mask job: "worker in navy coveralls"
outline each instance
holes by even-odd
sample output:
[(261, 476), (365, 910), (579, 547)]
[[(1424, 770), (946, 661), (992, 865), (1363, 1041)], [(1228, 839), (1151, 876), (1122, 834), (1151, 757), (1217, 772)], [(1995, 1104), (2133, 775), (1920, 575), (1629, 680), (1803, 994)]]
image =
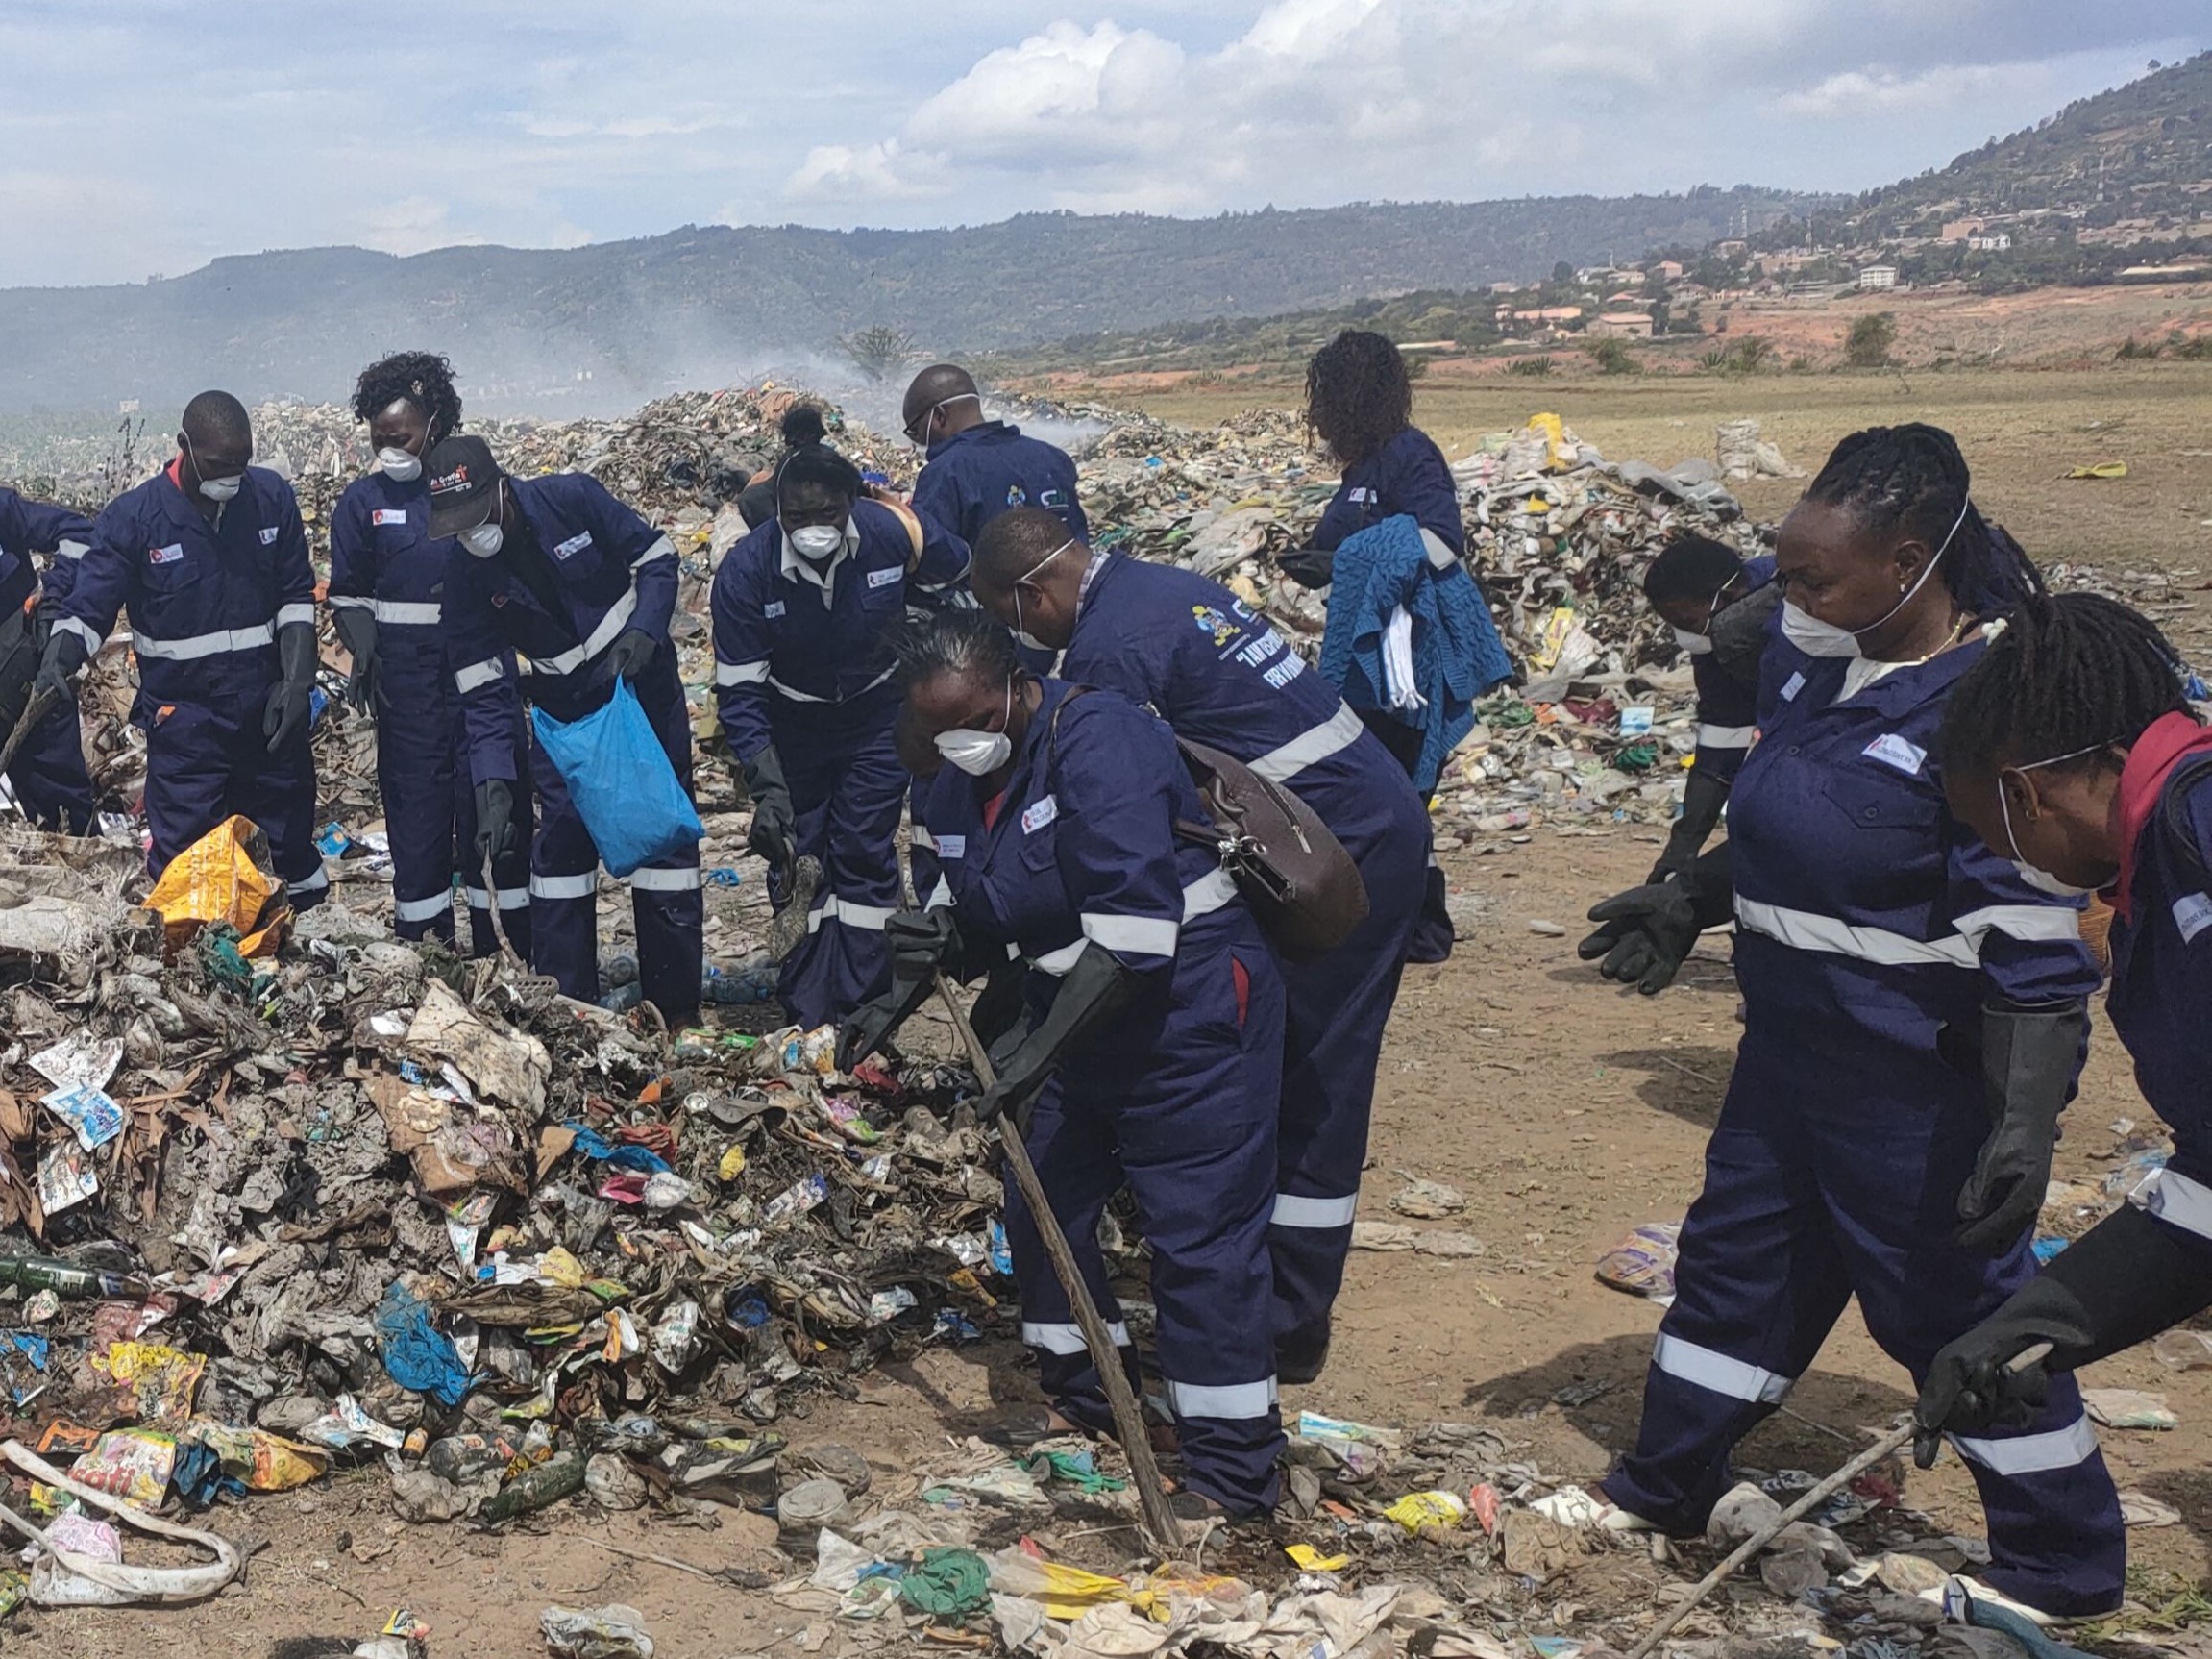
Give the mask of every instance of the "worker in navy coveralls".
[[(505, 476), (482, 438), (457, 434), (438, 439), (425, 455), (431, 539), (459, 538), (449, 559), (441, 621), (467, 726), (477, 821), (475, 863), (499, 865), (521, 839), (514, 812), (523, 698), (565, 724), (606, 706), (618, 677), (627, 681), (686, 793), (693, 779), (690, 722), (669, 632), (678, 581), (673, 544), (588, 475), (576, 473), (525, 480)], [(528, 773), (537, 800), (537, 830), (530, 850), (531, 961), (570, 997), (595, 1002), (600, 994), (596, 918), (599, 854), (558, 771), (533, 736)], [(703, 906), (697, 842), (629, 874), (642, 993), (674, 1028), (696, 1019), (700, 996)]]
[[(1997, 1424), (2034, 1420), (2047, 1403), (2054, 1376), (2139, 1343), (2212, 1305), (2212, 1067), (2207, 1067), (2203, 1025), (2212, 1001), (2212, 734), (2190, 707), (2175, 651), (2150, 621), (2115, 601), (2076, 592), (2027, 602), (1952, 694), (1938, 750), (1950, 809), (2034, 886), (2059, 895), (2100, 889), (2113, 904), (2107, 1015), (2133, 1060), (2137, 1086), (2173, 1134), (2173, 1156), (2144, 1176), (2120, 1209), (2070, 1245), (1991, 1316), (1938, 1353), (1918, 1402), (1922, 1462), (1932, 1463), (1942, 1431), (1970, 1445)], [(2048, 1357), (2011, 1364), (2040, 1343), (2055, 1345)]]
[(894, 733), (898, 706), (888, 636), (914, 599), (946, 591), (967, 575), (969, 549), (934, 522), (897, 505), (864, 496), (858, 472), (847, 458), (820, 445), (792, 451), (777, 470), (778, 513), (727, 551), (711, 589), (717, 692), (722, 726), (755, 804), (750, 844), (769, 864), (779, 893), (798, 857), (814, 856), (823, 868), (803, 940), (783, 962), (777, 992), (790, 1018), (809, 1028), (841, 1020), (883, 988), (890, 968), (884, 927), (902, 898), (895, 839), (910, 778), (898, 759)]
[(996, 519), (978, 545), (971, 584), (986, 610), (1063, 656), (1062, 679), (1117, 691), (1158, 713), (1179, 735), (1227, 753), (1305, 800), (1356, 860), (1368, 892), (1368, 918), (1340, 947), (1313, 961), (1282, 964), (1288, 1004), (1278, 1176), (1270, 1232), (1276, 1305), (1276, 1361), (1282, 1381), (1309, 1382), (1318, 1375), (1329, 1345), (1330, 1317), (1348, 1251), (1382, 1042), (1424, 890), (1429, 836), (1426, 813), (1402, 768), (1317, 672), (1226, 588), (1186, 570), (1089, 548), (1049, 513), (1024, 508)]
[[(1680, 1242), (1675, 1300), (1659, 1326), (1636, 1449), (1604, 1483), (1613, 1525), (1695, 1533), (1731, 1482), (1730, 1449), (1786, 1396), (1855, 1293), (1871, 1335), (1918, 1380), (1943, 1346), (1997, 1308), (2035, 1272), (2031, 1236), (2048, 1180), (2057, 1122), (2078, 1074), (2097, 969), (2078, 934), (2078, 902), (2042, 892), (1947, 810), (1933, 749), (1947, 696), (1983, 652), (1988, 631), (2037, 583), (2024, 554), (1973, 509), (1966, 464), (1947, 433), (1912, 425), (1847, 437), (1781, 528), (1777, 575), (1786, 597), (1766, 663), (1758, 735), (1733, 787), (1730, 838), (1689, 872), (1601, 904), (1591, 918), (1638, 925), (1606, 971), (1653, 988), (1670, 977), (1702, 928), (1733, 916), (1745, 1024), (1735, 1068)], [(2093, 1615), (2119, 1605), (2126, 1548), (2117, 1498), (2071, 1377), (2057, 1377), (2032, 1417), (1957, 1441), (1982, 1497), (1992, 1558), (1979, 1585), (2043, 1616)]]
[[(1463, 561), (1465, 543), (1458, 494), (1448, 464), (1434, 442), (1411, 423), (1412, 392), (1403, 359), (1396, 346), (1379, 334), (1347, 330), (1315, 355), (1308, 369), (1308, 417), (1315, 433), (1343, 464), (1343, 478), (1312, 534), (1310, 546), (1283, 556), (1284, 572), (1308, 587), (1328, 586), (1335, 553), (1351, 535), (1389, 518), (1407, 514), (1418, 523), (1434, 582), (1474, 582)], [(1412, 938), (1410, 960), (1429, 964), (1449, 959), (1454, 940), (1443, 872), (1431, 851), (1423, 905)], [(1423, 746), (1423, 731), (1384, 708), (1356, 710), (1411, 776), (1418, 768)]]
[[(1038, 680), (1020, 666), (1005, 628), (971, 609), (936, 617), (904, 645), (901, 678), (915, 728), (946, 762), (918, 787), (920, 827), (933, 852), (917, 859), (945, 962), (1020, 960), (1030, 1027), (1005, 1042), (982, 1114), (1014, 1113), (1045, 1190), (1133, 1378), (1136, 1362), (1095, 1241), (1105, 1203), (1126, 1182), (1151, 1251), (1158, 1357), (1186, 1468), (1184, 1512), (1251, 1514), (1273, 1506), (1280, 1449), (1267, 1235), (1277, 1178), (1275, 1130), (1283, 1037), (1283, 992), (1272, 953), (1213, 848), (1178, 835), (1175, 824), (1204, 816), (1168, 729), (1118, 694)], [(1057, 1416), (1030, 1424), (1029, 1433), (1111, 1426), (1104, 1390), (1019, 1191), (1009, 1188), (1005, 1216), (1028, 1344)]]
[(1645, 572), (1645, 598), (1670, 626), (1679, 648), (1689, 657), (1697, 702), (1695, 747), (1682, 810), (1653, 879), (1691, 865), (1721, 819), (1729, 792), (1755, 732), (1759, 664), (1778, 595), (1770, 592), (1775, 566), (1771, 556), (1745, 557), (1726, 543), (1687, 533), (1669, 542)]
[(530, 953), (528, 772), (522, 749), (516, 754), (515, 836), (490, 879), (473, 864), (477, 827), (466, 718), (447, 655), (441, 605), (453, 542), (429, 537), (430, 499), (421, 458), (428, 447), (457, 429), (462, 406), (445, 358), (407, 352), (374, 362), (358, 376), (353, 412), (368, 426), (377, 466), (345, 489), (332, 512), (328, 606), (353, 661), (348, 699), (375, 719), (379, 783), (392, 856), (395, 930), (400, 938), (454, 940), (454, 876), (463, 876), (475, 954), (491, 955), (499, 948), (489, 910), (496, 900), (509, 943), (527, 961)]
[(252, 466), (253, 430), (244, 407), (230, 393), (209, 390), (193, 398), (184, 410), (176, 459), (155, 478), (125, 492), (100, 513), (75, 582), (61, 602), (37, 679), (63, 690), (127, 609), (140, 682), (133, 715), (148, 743), (145, 798), (154, 875), (231, 815), (243, 815), (262, 830), (294, 909), (319, 904), (329, 889), (316, 841), (315, 778), (308, 732), (317, 658), (313, 575), (301, 514), (291, 486), (275, 472)]
[(910, 384), (902, 406), (906, 435), (925, 450), (927, 459), (913, 487), (912, 505), (972, 547), (986, 526), (1003, 513), (1026, 507), (1052, 513), (1075, 536), (1088, 540), (1089, 526), (1078, 499), (1075, 464), (1066, 452), (1001, 420), (985, 418), (977, 384), (966, 369), (943, 363), (922, 371)]
[[(93, 541), (92, 522), (71, 509), (27, 499), (12, 489), (0, 487), (0, 709), (18, 715), (27, 700), (56, 613), (74, 583), (80, 561)], [(41, 828), (82, 835), (92, 832), (95, 807), (75, 710), (66, 701), (50, 710), (26, 736), (5, 778), (27, 817)], [(46, 553), (52, 559), (42, 585), (33, 553)], [(12, 717), (0, 726), (0, 743), (4, 743), (14, 723)]]

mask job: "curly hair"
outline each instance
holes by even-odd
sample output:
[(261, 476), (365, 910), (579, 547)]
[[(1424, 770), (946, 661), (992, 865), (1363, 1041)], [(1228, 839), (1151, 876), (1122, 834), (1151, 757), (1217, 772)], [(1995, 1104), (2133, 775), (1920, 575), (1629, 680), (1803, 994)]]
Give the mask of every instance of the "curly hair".
[(424, 413), (430, 443), (451, 435), (459, 430), (463, 404), (454, 382), (452, 364), (444, 356), (416, 352), (393, 354), (369, 365), (359, 374), (351, 407), (357, 419), (367, 424), (394, 402), (409, 402)]
[(1397, 347), (1382, 334), (1367, 331), (1345, 330), (1310, 359), (1306, 383), (1308, 425), (1325, 438), (1339, 460), (1348, 467), (1364, 462), (1411, 424), (1412, 393), (1405, 361)]

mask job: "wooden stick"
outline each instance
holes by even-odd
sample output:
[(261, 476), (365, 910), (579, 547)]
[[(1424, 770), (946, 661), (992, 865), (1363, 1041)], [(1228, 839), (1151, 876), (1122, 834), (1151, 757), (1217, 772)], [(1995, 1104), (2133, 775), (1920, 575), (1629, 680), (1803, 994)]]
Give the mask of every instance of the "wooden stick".
[(1908, 1420), (1808, 1490), (1773, 1522), (1744, 1541), (1694, 1586), (1690, 1594), (1629, 1652), (1626, 1659), (1646, 1659), (1663, 1639), (1738, 1568), (1750, 1560), (1786, 1527), (1875, 1463), (1897, 1452), (1910, 1441), (1915, 1425)]
[[(1748, 1538), (1694, 1586), (1689, 1596), (1627, 1654), (1627, 1659), (1644, 1659), (1696, 1607), (1736, 1570), (1750, 1560), (1781, 1532), (1868, 1468), (1904, 1448), (1913, 1437), (1917, 1424), (1909, 1419), (1808, 1490), (1764, 1527)], [(2052, 1351), (2052, 1344), (2040, 1341), (2007, 1362), (2003, 1370), (2013, 1374), (2039, 1362)]]
[(61, 696), (49, 688), (33, 693), (0, 751), (0, 773), (5, 773), (30, 733), (61, 700)]
[[(1170, 1507), (1137, 1399), (1121, 1364), (1119, 1353), (1099, 1313), (1020, 1136), (1010, 1118), (1002, 1125), (1001, 1141), (1008, 1168), (1030, 1209), (1046, 1254), (1067, 1296), (1107, 1396), (1118, 1437), (1131, 1469), (1146, 1534), (1163, 1556), (1172, 1554), (1182, 1544), (1181, 1528)], [(987, 1090), (997, 1081), (994, 1066), (943, 973), (935, 979), (939, 996), (979, 1078)]]

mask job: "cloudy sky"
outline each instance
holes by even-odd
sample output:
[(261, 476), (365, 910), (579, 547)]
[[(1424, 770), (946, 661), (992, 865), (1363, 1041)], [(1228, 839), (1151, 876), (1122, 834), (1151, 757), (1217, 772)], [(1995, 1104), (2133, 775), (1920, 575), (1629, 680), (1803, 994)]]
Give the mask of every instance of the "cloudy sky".
[(405, 254), (462, 241), (554, 247), (657, 233), (687, 222), (915, 226), (983, 222), (1031, 209), (1205, 213), (1268, 205), (1681, 189), (1703, 182), (1853, 190), (1913, 172), (2212, 40), (2200, 0), (941, 0), (757, 6), (726, 0), (382, 0), (374, 6), (286, 0), (1, 0), (0, 285), (127, 282), (191, 269), (221, 254), (348, 242)]

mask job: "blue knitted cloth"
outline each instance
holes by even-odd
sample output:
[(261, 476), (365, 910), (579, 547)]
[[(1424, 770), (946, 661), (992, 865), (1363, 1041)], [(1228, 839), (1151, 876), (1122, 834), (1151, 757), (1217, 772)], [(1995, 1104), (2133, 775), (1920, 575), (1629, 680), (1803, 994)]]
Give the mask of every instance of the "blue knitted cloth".
[[(1442, 572), (1431, 567), (1416, 519), (1400, 514), (1350, 535), (1335, 553), (1320, 667), (1357, 711), (1375, 711), (1423, 733), (1422, 755), (1413, 782), (1424, 794), (1434, 788), (1445, 757), (1474, 725), (1473, 704), (1511, 676), (1512, 667), (1477, 582), (1464, 564)], [(1389, 708), (1382, 661), (1384, 631), (1394, 609), (1402, 606), (1411, 613), (1414, 682), (1426, 706), (1406, 711)]]

